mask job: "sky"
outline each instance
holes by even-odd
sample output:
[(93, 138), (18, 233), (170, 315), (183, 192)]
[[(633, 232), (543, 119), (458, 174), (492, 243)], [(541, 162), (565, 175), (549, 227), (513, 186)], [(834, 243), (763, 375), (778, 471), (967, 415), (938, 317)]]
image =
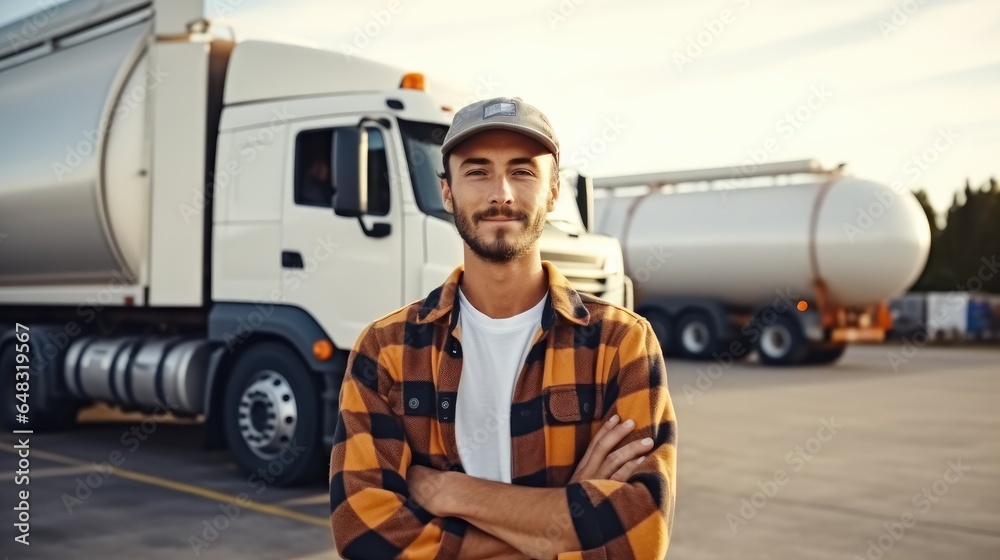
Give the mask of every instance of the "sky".
[[(815, 158), (828, 165), (844, 164), (851, 175), (907, 189), (926, 188), (937, 211), (946, 209), (968, 178), (975, 188), (1000, 172), (1000, 3), (993, 0), (843, 0), (836, 2), (793, 0), (628, 1), (594, 0), (509, 0), (501, 4), (448, 0), (353, 0), (349, 2), (310, 0), (204, 0), (207, 16), (236, 24), (245, 38), (271, 32), (417, 71), (479, 97), (518, 96), (542, 109), (552, 119), (562, 147), (562, 161), (596, 177), (627, 174)], [(3, 0), (0, 4), (0, 26), (52, 0)]]

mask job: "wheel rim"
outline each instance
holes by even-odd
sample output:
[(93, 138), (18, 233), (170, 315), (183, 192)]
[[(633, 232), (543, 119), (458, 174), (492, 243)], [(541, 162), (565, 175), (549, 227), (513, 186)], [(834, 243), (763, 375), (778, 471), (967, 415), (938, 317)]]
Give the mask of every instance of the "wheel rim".
[(760, 346), (761, 351), (768, 356), (774, 358), (782, 358), (788, 354), (791, 348), (791, 344), (792, 338), (790, 330), (784, 325), (776, 324), (767, 327), (761, 337)]
[(294, 392), (284, 375), (271, 370), (264, 370), (255, 374), (245, 388), (240, 398), (238, 414), (238, 424), (241, 436), (248, 447), (253, 453), (265, 460), (273, 460), (293, 439), (297, 422), (297, 410)]
[(682, 340), (684, 348), (688, 353), (696, 354), (704, 352), (708, 345), (709, 341), (709, 333), (707, 325), (699, 321), (694, 321), (686, 324), (682, 332)]

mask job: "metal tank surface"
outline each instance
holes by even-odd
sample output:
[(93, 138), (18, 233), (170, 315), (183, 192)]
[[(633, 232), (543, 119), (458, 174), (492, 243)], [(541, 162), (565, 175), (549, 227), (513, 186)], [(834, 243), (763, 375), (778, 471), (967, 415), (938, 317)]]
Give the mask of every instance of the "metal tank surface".
[(925, 214), (914, 196), (907, 191), (896, 192), (884, 185), (851, 177), (836, 177), (820, 182), (767, 187), (673, 193), (652, 192), (637, 196), (612, 196), (595, 199), (597, 231), (618, 237), (624, 248), (627, 273), (634, 279), (637, 302), (650, 297), (683, 296), (713, 298), (731, 306), (752, 307), (775, 297), (776, 289), (807, 300), (815, 297), (817, 278), (825, 282), (830, 303), (845, 306), (863, 306), (903, 293), (917, 278), (925, 265), (930, 243), (930, 232)]
[(103, 282), (119, 275), (130, 277), (138, 273), (144, 260), (149, 219), (147, 166), (144, 155), (145, 100), (150, 84), (143, 55), (149, 24), (131, 23), (96, 41), (85, 33), (65, 39), (80, 43), (74, 48), (65, 48), (48, 56), (28, 50), (21, 59), (7, 60), (0, 70), (0, 122), (4, 122), (0, 164), (0, 229), (18, 233), (4, 240), (3, 265), (0, 269), (0, 285)]

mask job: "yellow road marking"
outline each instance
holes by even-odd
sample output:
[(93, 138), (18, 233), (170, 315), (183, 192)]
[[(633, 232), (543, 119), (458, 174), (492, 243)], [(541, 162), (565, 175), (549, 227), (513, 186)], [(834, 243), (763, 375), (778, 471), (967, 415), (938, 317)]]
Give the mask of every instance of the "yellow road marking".
[[(86, 474), (96, 470), (90, 466), (75, 466), (73, 467), (63, 467), (37, 468), (31, 469), (30, 476), (32, 479), (37, 478), (42, 478), (62, 476), (77, 474)], [(0, 473), (0, 480), (15, 480), (18, 471), (9, 471), (11, 472)]]
[(335, 551), (327, 551), (300, 557), (291, 560), (342, 560), (340, 556), (337, 555)]
[[(117, 467), (113, 467), (113, 474), (120, 477), (201, 497), (206, 499), (233, 504), (239, 507), (276, 516), (283, 517), (318, 526), (329, 527), (331, 521), (327, 518), (303, 514), (283, 507), (243, 500), (244, 504), (235, 496), (193, 485)], [(91, 463), (32, 448), (30, 452), (32, 456), (67, 465), (92, 468)], [(4, 445), (0, 449), (15, 454), (15, 450)]]
[(329, 504), (329, 494), (318, 494), (297, 498), (290, 499), (279, 502), (280, 505), (285, 506), (297, 506), (308, 505)]

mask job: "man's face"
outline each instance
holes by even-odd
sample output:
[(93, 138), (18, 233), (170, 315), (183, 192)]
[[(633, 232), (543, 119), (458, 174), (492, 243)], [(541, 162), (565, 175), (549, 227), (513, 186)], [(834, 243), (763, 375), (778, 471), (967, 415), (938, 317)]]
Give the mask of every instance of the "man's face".
[(534, 250), (543, 228), (547, 213), (553, 209), (558, 195), (559, 182), (553, 179), (553, 155), (538, 142), (519, 133), (503, 130), (488, 130), (475, 135), (458, 145), (449, 156), (451, 185), (442, 179), (442, 193), (446, 210), (453, 214), (459, 234), (475, 254), (488, 262), (503, 263), (520, 258)]

